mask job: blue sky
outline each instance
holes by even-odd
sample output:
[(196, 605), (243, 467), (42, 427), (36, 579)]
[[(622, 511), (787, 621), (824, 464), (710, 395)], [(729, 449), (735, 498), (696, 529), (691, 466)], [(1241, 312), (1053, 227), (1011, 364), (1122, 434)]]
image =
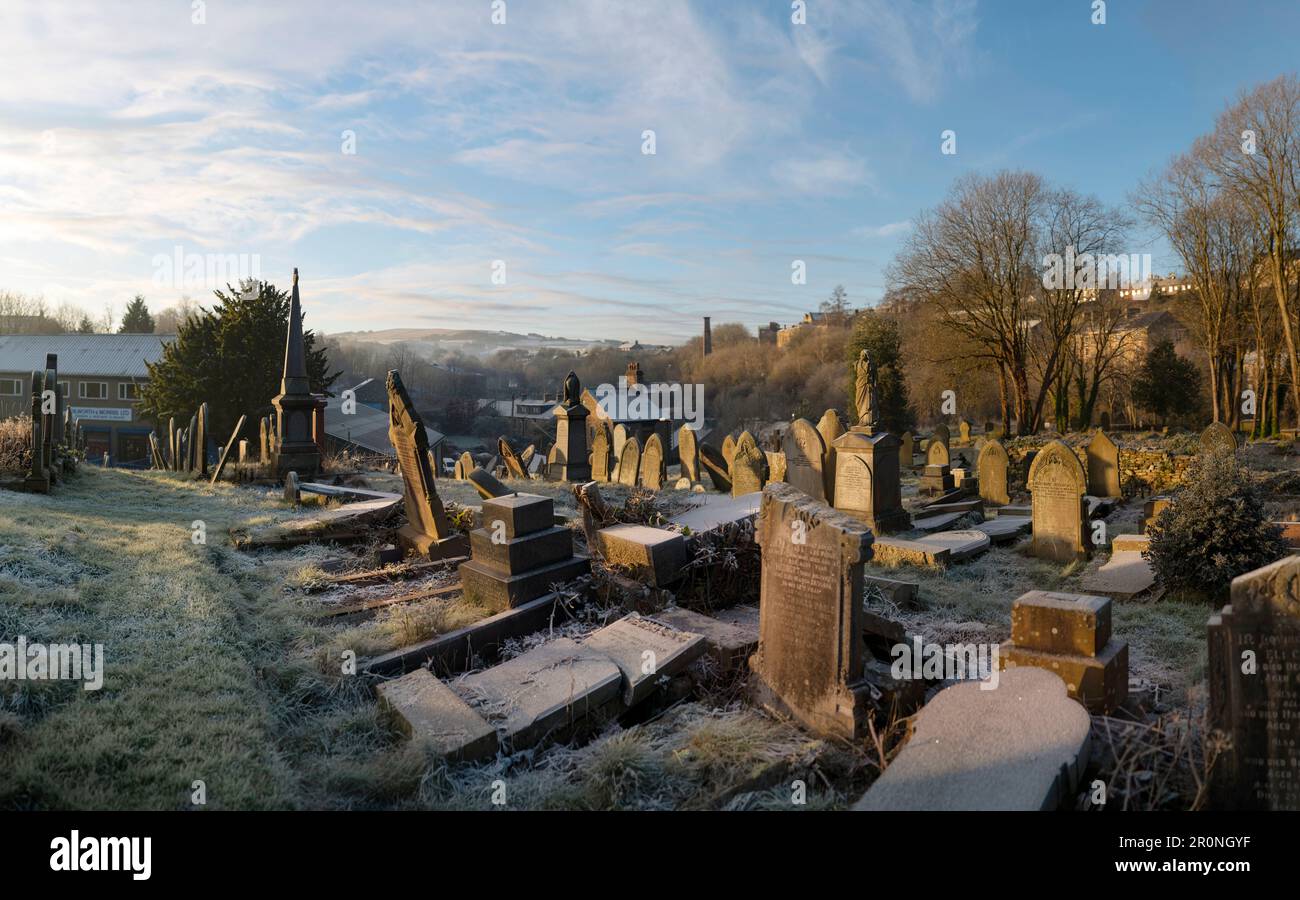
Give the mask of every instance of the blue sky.
[[(299, 266), (309, 327), (330, 331), (403, 327), (497, 329), (572, 337), (677, 342), (698, 333), (702, 315), (754, 325), (795, 320), (842, 282), (856, 305), (880, 299), (886, 267), (918, 211), (937, 204), (962, 172), (1023, 168), (1119, 205), (1142, 177), (1188, 146), (1240, 90), (1299, 67), (1300, 3), (1202, 0), (1110, 0), (1104, 25), (1092, 25), (1092, 0), (936, 0), (932, 2), (807, 0), (806, 25), (794, 25), (788, 0), (745, 2), (505, 0), (506, 24), (492, 24), (492, 0), (436, 3), (247, 3), (207, 0), (200, 18), (189, 2), (29, 3), (1, 0), (0, 51), (8, 76), (0, 82), (0, 288), (79, 305), (98, 315), (141, 291), (156, 310), (186, 294), (207, 303), (209, 288), (157, 282), (159, 254), (257, 254), (262, 277), (283, 285)], [(1178, 266), (1158, 240), (1137, 232), (1126, 252), (1152, 252), (1157, 272)], [(939, 153), (946, 128), (957, 133), (957, 155)], [(791, 262), (806, 262), (807, 284), (791, 285)], [(655, 131), (655, 155), (641, 152), (646, 129)], [(355, 133), (356, 154), (343, 153), (343, 131)], [(505, 284), (491, 280), (497, 260), (504, 262)]]

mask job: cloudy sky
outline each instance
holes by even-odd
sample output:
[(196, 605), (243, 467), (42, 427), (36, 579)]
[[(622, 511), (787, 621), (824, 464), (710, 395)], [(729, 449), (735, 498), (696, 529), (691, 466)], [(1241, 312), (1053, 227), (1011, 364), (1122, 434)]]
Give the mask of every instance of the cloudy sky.
[[(1290, 0), (1225, 3), (1215, 0), (1109, 0), (1105, 25), (1092, 25), (1092, 0), (806, 1), (806, 24), (794, 24), (789, 0), (637, 0), (505, 0), (505, 23), (493, 24), (493, 0), (445, 2), (23, 2), (0, 0), (0, 288), (79, 305), (98, 315), (142, 292), (155, 310), (187, 294), (205, 303), (211, 286), (188, 284), (159, 260), (245, 254), (264, 279), (283, 284), (299, 266), (309, 327), (327, 331), (412, 327), (478, 328), (675, 343), (698, 332), (701, 315), (750, 324), (794, 321), (842, 282), (856, 305), (880, 299), (884, 269), (918, 210), (936, 204), (960, 173), (1024, 167), (1117, 204), (1145, 173), (1188, 145), (1239, 90), (1299, 67), (1300, 4)], [(1175, 263), (1157, 243), (1138, 235), (1130, 252), (1152, 252), (1161, 272)], [(957, 155), (941, 154), (941, 133), (956, 131)], [(795, 259), (806, 263), (806, 285), (790, 283)]]

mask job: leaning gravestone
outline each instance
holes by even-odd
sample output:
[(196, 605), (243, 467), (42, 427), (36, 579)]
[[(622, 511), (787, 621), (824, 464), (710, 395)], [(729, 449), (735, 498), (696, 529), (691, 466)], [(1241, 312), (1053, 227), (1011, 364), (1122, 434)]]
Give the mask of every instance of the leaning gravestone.
[(1201, 451), (1206, 453), (1221, 452), (1235, 453), (1238, 448), (1237, 436), (1223, 422), (1214, 422), (1203, 431), (1199, 441)]
[(641, 450), (637, 437), (633, 436), (627, 438), (619, 455), (616, 470), (616, 481), (626, 486), (635, 486), (639, 475), (641, 455)]
[(758, 447), (752, 435), (746, 430), (737, 441), (729, 464), (728, 475), (731, 485), (731, 492), (733, 497), (757, 492), (762, 490), (768, 474), (768, 465), (766, 456)]
[(598, 482), (606, 482), (610, 481), (611, 463), (611, 436), (607, 425), (603, 422), (598, 422), (594, 427), (591, 452), (591, 461), (592, 479)]
[(750, 688), (758, 705), (793, 718), (818, 733), (851, 740), (861, 737), (867, 720), (871, 687), (865, 680), (863, 631), (863, 566), (872, 556), (872, 533), (865, 523), (835, 510), (782, 482), (765, 487), (755, 533), (762, 550), (758, 651), (750, 658)]
[(1291, 556), (1233, 579), (1230, 604), (1209, 620), (1209, 722), (1232, 738), (1231, 747), (1219, 758), (1212, 773), (1212, 797), (1220, 808), (1300, 811), (1300, 556)]
[(819, 430), (805, 419), (796, 419), (784, 433), (782, 445), (786, 461), (785, 481), (814, 499), (822, 502), (826, 500), (823, 466), (825, 458), (825, 445)]
[(730, 465), (735, 453), (737, 441), (732, 435), (728, 434), (724, 438), (721, 450), (723, 456), (726, 461)]
[(699, 446), (701, 463), (705, 471), (707, 471), (716, 490), (723, 493), (731, 493), (732, 487), (727, 464), (721, 453), (710, 445), (701, 443)]
[(521, 462), (504, 437), (498, 437), (498, 453), (504, 462), (510, 477), (522, 479), (527, 477)]
[(688, 482), (686, 488), (701, 482), (698, 443), (694, 430), (688, 425), (682, 425), (678, 433), (678, 450), (681, 478)]
[(1117, 498), (1122, 496), (1120, 484), (1120, 455), (1119, 448), (1102, 430), (1098, 430), (1086, 448), (1088, 491), (1089, 495), (1097, 497)]
[(1085, 559), (1091, 550), (1091, 536), (1087, 527), (1086, 509), (1086, 476), (1076, 455), (1062, 441), (1054, 440), (1036, 454), (1029, 473), (1028, 486), (1031, 493), (1033, 528), (1032, 555), (1061, 562)]
[(989, 440), (984, 443), (978, 458), (977, 466), (980, 497), (988, 503), (1006, 505), (1010, 503), (1008, 480), (1009, 458), (1001, 443), (995, 440)]
[(787, 469), (787, 461), (784, 453), (777, 451), (764, 451), (765, 456), (768, 464), (768, 474), (766, 481), (786, 481)]
[[(239, 441), (239, 436), (246, 421), (246, 415), (241, 415), (232, 433), (219, 458), (211, 477), (211, 484), (215, 484), (219, 479), (226, 465), (232, 450)], [(156, 447), (156, 439), (151, 433), (151, 438)]]
[(826, 450), (822, 466), (825, 481), (824, 492), (825, 498), (835, 498), (835, 487), (834, 483), (836, 462), (833, 442), (842, 435), (845, 430), (837, 411), (833, 409), (829, 409), (824, 412), (816, 427), (823, 440)]
[(389, 406), (389, 439), (395, 451), (403, 481), (405, 508), (408, 521), (398, 532), (398, 545), (432, 559), (439, 559), (462, 555), (468, 551), (468, 540), (451, 527), (437, 492), (430, 462), (427, 432), (407, 393), (397, 370), (390, 370), (387, 379)]
[(666, 467), (664, 450), (660, 436), (656, 433), (649, 437), (641, 454), (640, 471), (641, 486), (654, 490), (662, 490), (666, 476)]

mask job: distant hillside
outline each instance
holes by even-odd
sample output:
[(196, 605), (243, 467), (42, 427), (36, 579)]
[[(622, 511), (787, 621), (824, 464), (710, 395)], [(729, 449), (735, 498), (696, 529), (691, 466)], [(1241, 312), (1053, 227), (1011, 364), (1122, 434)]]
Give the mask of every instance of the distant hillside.
[(620, 342), (615, 340), (594, 341), (533, 334), (526, 335), (503, 331), (492, 331), (432, 328), (398, 328), (372, 331), (357, 331), (334, 333), (328, 336), (335, 340), (387, 344), (402, 343), (425, 346), (429, 350), (456, 351), (477, 356), (486, 356), (503, 349), (532, 349), (551, 348), (582, 352), (595, 347), (617, 347)]

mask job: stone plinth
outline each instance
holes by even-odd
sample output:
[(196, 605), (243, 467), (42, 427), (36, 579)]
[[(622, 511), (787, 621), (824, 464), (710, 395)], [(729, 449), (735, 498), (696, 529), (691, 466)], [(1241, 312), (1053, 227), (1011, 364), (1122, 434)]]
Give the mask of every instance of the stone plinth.
[(865, 522), (875, 534), (886, 534), (905, 530), (910, 527), (910, 520), (902, 505), (898, 454), (900, 443), (897, 437), (886, 432), (872, 432), (869, 428), (855, 427), (834, 440), (834, 508)]

